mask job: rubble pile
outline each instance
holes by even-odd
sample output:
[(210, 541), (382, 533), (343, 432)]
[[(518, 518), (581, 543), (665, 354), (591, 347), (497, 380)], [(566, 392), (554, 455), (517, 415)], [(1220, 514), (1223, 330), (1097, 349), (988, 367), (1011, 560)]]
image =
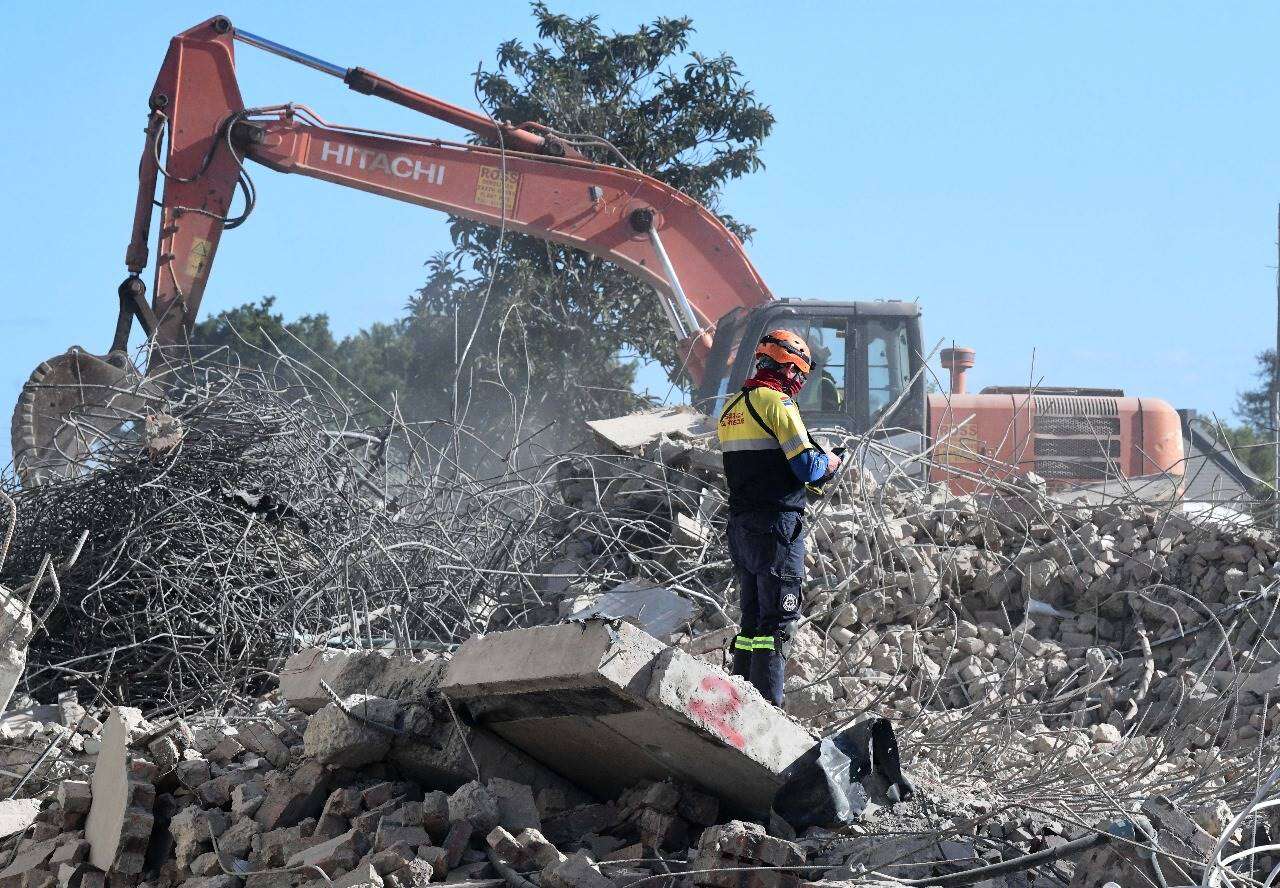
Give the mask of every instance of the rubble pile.
[[(1280, 622), (1275, 618), (1280, 540), (1271, 529), (1183, 514), (1176, 504), (1112, 498), (1101, 505), (1049, 492), (1037, 477), (964, 496), (902, 474), (880, 484), (856, 466), (811, 506), (805, 615), (788, 668), (787, 711), (817, 730), (829, 732), (871, 712), (895, 721), (915, 766), (937, 767), (940, 777), (961, 773), (973, 788), (1005, 799), (1048, 790), (1078, 818), (1115, 813), (1115, 802), (1168, 793), (1191, 801), (1201, 822), (1213, 825), (1215, 805), (1244, 805), (1259, 781), (1280, 763), (1280, 750), (1272, 739), (1280, 716)], [(697, 607), (674, 638), (691, 652), (723, 666), (737, 616), (723, 542), (724, 501), (716, 481), (718, 454), (704, 428), (672, 428), (650, 437), (635, 436), (602, 457), (580, 457), (562, 472), (559, 484), (580, 528), (618, 522), (624, 506), (647, 510), (642, 546), (628, 551), (619, 534), (578, 533), (558, 555), (561, 573), (581, 572), (563, 585), (562, 616), (582, 611), (620, 576), (681, 595)], [(867, 464), (868, 442), (851, 442)]]
[[(146, 888), (280, 888), (366, 885), (415, 888), (444, 883), (480, 888), (611, 888), (674, 880), (704, 888), (800, 888), (833, 873), (846, 881), (896, 867), (930, 875), (1027, 851), (1041, 834), (1023, 830), (1024, 844), (980, 838), (964, 818), (982, 808), (973, 801), (934, 799), (931, 813), (914, 804), (868, 812), (868, 823), (899, 831), (969, 833), (983, 851), (963, 860), (936, 856), (937, 838), (868, 857), (872, 845), (851, 833), (812, 829), (794, 841), (758, 825), (759, 811), (749, 812), (692, 783), (667, 779), (639, 780), (622, 791), (598, 796), (559, 778), (517, 747), (504, 745), (450, 690), (467, 686), (467, 674), (445, 679), (451, 664), (443, 657), (416, 658), (310, 647), (291, 657), (277, 689), (230, 716), (149, 721), (136, 709), (115, 706), (103, 712), (86, 765), (37, 793), (38, 803), (0, 813), (6, 864), (0, 867), (0, 886), (76, 888), (137, 885)], [(610, 660), (642, 649), (671, 650), (633, 633), (597, 667), (608, 676)], [(566, 736), (561, 706), (543, 713), (544, 729)], [(546, 677), (541, 687), (575, 685), (581, 677), (568, 672)], [(697, 713), (680, 700), (650, 702), (650, 708)], [(675, 743), (684, 730), (709, 730), (708, 725), (671, 725), (667, 737)], [(1013, 836), (1019, 815), (992, 815)]]
[[(21, 692), (48, 703), (62, 690), (77, 688), (83, 697), (177, 711), (223, 706), (240, 695), (258, 693), (290, 652), (315, 640), (440, 650), (480, 630), (513, 622), (542, 603), (524, 573), (535, 570), (549, 541), (535, 519), (547, 499), (527, 478), (478, 481), (467, 476), (449, 454), (431, 447), (415, 430), (384, 415), (363, 418), (299, 367), (280, 356), (269, 372), (202, 359), (184, 367), (184, 383), (155, 398), (133, 434), (105, 440), (93, 453), (94, 471), (25, 488), (8, 476), (3, 486), (15, 504), (16, 523), (5, 521), (13, 544), (0, 560), (0, 583), (27, 601), (41, 628), (30, 644)], [(0, 675), (12, 656), (0, 647)], [(14, 641), (6, 616), (4, 646)]]
[[(872, 477), (875, 442), (851, 440), (851, 468), (812, 501), (804, 608), (789, 662), (785, 717), (724, 671), (738, 618), (723, 533), (726, 514), (717, 453), (695, 413), (662, 410), (656, 435), (622, 424), (594, 424), (605, 452), (576, 452), (481, 482), (394, 417), (372, 426), (314, 386), (271, 373), (195, 363), (188, 383), (151, 407), (164, 417), (96, 452), (97, 472), (12, 492), (11, 539), (0, 556), (5, 605), (0, 687), (16, 693), (0, 726), (0, 834), (14, 836), (0, 879), (20, 888), (145, 885), (149, 888), (276, 888), (465, 882), (484, 888), (619, 888), (632, 884), (762, 888), (929, 878), (1063, 847), (1079, 857), (1037, 870), (1051, 884), (1095, 885), (1080, 873), (1151, 864), (1122, 847), (1076, 845), (1116, 824), (1133, 848), (1155, 835), (1177, 847), (1190, 880), (1225, 856), (1257, 846), (1244, 865), (1264, 874), (1277, 862), (1271, 773), (1278, 773), (1280, 538), (1271, 530), (1183, 514), (1176, 505), (1113, 497), (1099, 504), (1051, 492), (1034, 477), (961, 495), (897, 469)], [(875, 796), (840, 825), (791, 830), (768, 805), (806, 749), (872, 716), (893, 724), (915, 796)]]

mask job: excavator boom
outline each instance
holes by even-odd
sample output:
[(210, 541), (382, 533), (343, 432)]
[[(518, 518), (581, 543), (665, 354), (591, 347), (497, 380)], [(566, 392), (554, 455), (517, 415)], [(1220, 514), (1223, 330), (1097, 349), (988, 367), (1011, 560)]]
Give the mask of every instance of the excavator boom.
[[(218, 15), (173, 38), (151, 94), (132, 234), (126, 253), (128, 276), (119, 288), (119, 314), (111, 349), (102, 357), (77, 347), (42, 364), (25, 387), (12, 427), (15, 464), (25, 484), (68, 473), (93, 449), (92, 435), (109, 433), (125, 415), (119, 405), (143, 403), (149, 395), (126, 356), (134, 319), (155, 346), (147, 372), (157, 374), (172, 346), (185, 344), (195, 323), (223, 231), (241, 224), (253, 204), (252, 186), (245, 169), (246, 160), (411, 203), (577, 248), (612, 262), (655, 288), (668, 323), (681, 344), (682, 370), (699, 381), (717, 319), (736, 308), (760, 305), (773, 298), (737, 239), (708, 209), (679, 191), (638, 171), (589, 161), (549, 128), (535, 123), (514, 125), (438, 100), (359, 67), (345, 68), (233, 27), (228, 19)], [(303, 104), (245, 108), (234, 69), (236, 40), (343, 79), (353, 90), (395, 103), (475, 133), (488, 144), (468, 144), (329, 124)], [(155, 204), (160, 204), (154, 281), (148, 306), (141, 274), (149, 263), (150, 233)], [(245, 194), (246, 209), (235, 217), (231, 208), (238, 186)]]

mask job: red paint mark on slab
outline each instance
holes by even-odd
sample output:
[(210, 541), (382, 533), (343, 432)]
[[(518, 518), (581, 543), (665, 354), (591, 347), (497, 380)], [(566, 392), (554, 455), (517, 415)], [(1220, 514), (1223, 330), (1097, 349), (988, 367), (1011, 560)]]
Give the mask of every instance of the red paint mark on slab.
[(736, 748), (742, 749), (745, 745), (745, 737), (729, 722), (729, 718), (735, 715), (740, 711), (742, 703), (738, 689), (728, 680), (718, 676), (708, 675), (702, 679), (697, 690), (691, 698), (689, 706), (690, 711), (700, 718), (726, 742)]

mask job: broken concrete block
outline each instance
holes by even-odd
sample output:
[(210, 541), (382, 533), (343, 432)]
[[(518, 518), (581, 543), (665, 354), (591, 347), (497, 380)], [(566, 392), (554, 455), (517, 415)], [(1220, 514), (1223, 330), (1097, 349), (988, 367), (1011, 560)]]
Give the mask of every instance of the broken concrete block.
[(498, 857), (512, 867), (519, 869), (523, 868), (526, 858), (526, 851), (507, 830), (500, 826), (490, 832), (486, 837), (486, 843)]
[[(326, 765), (355, 768), (381, 761), (390, 749), (399, 706), (395, 701), (359, 694), (354, 694), (345, 698), (342, 707), (332, 701), (309, 719), (304, 736), (304, 747), (307, 755)], [(382, 730), (374, 725), (385, 726)]]
[(205, 811), (195, 804), (182, 809), (169, 820), (169, 831), (175, 843), (175, 853), (179, 867), (184, 869), (189, 867), (190, 863), (210, 846), (210, 836), (219, 837), (227, 830), (227, 823), (225, 815), (218, 811)]
[(0, 801), (0, 838), (26, 831), (29, 826), (34, 823), (42, 805), (38, 799), (9, 799)]
[(89, 843), (82, 838), (77, 838), (64, 839), (49, 858), (48, 865), (51, 869), (55, 869), (63, 864), (72, 864), (87, 861), (89, 850)]
[(62, 810), (64, 828), (69, 829), (77, 828), (88, 814), (92, 798), (91, 785), (87, 781), (65, 780), (59, 784), (56, 799)]
[(565, 856), (536, 829), (525, 829), (516, 834), (515, 839), (523, 851), (524, 855), (540, 870), (555, 866), (564, 861)]
[(541, 871), (541, 888), (615, 888), (614, 883), (603, 874), (584, 851), (580, 851)]
[(223, 873), (219, 873), (208, 877), (191, 879), (183, 883), (183, 888), (240, 888), (241, 878)]
[(21, 678), (25, 667), (27, 646), (31, 638), (33, 629), (30, 611), (20, 597), (4, 586), (0, 586), (0, 712), (6, 711), (13, 692)]
[(89, 870), (89, 865), (83, 861), (75, 863), (65, 863), (55, 866), (57, 885), (61, 888), (80, 888), (85, 872)]
[(395, 880), (405, 888), (427, 888), (433, 877), (433, 871), (431, 866), (427, 861), (420, 858), (414, 858), (394, 874)]
[(340, 651), (328, 648), (309, 648), (296, 653), (288, 659), (279, 676), (281, 694), (290, 705), (310, 714), (317, 712), (334, 700), (321, 684), (326, 683), (340, 698), (364, 691), (378, 679), (387, 666), (387, 658), (379, 653), (367, 651)]
[(254, 779), (241, 783), (231, 790), (230, 799), (232, 813), (237, 817), (252, 817), (261, 805), (266, 793), (264, 784), (259, 780)]
[(188, 789), (194, 789), (200, 785), (212, 779), (211, 771), (209, 762), (203, 759), (192, 759), (177, 763), (174, 768), (174, 772), (181, 784)]
[(375, 843), (376, 850), (382, 851), (401, 843), (405, 844), (414, 849), (423, 846), (429, 846), (431, 841), (430, 836), (419, 826), (407, 826), (387, 823), (384, 819), (377, 832)]
[(468, 848), (475, 831), (471, 823), (467, 821), (460, 821), (452, 824), (442, 847), (446, 853), (446, 859), (449, 869), (455, 869), (461, 863), (464, 854)]
[(349, 873), (333, 880), (332, 888), (383, 888), (383, 880), (371, 863), (366, 861), (362, 863)]
[(493, 778), (487, 782), (487, 787), (497, 801), (499, 824), (514, 833), (524, 829), (541, 830), (541, 818), (536, 805), (532, 789), (527, 785), (500, 778)]
[(279, 772), (268, 774), (265, 780), (266, 795), (254, 818), (266, 831), (291, 826), (306, 818), (319, 816), (328, 793), (328, 776), (323, 766), (317, 762), (304, 762), (291, 777)]
[(245, 749), (238, 736), (227, 733), (208, 752), (209, 761), (225, 766), (233, 762)]
[(317, 867), (331, 877), (352, 870), (363, 856), (368, 846), (365, 836), (353, 830), (334, 838), (302, 850), (289, 857), (286, 863), (287, 867)]
[(100, 870), (132, 875), (142, 872), (144, 856), (154, 820), (151, 809), (155, 798), (154, 787), (132, 778), (128, 756), (130, 734), (144, 723), (140, 710), (124, 707), (113, 707), (104, 725), (101, 748), (92, 777), (92, 801), (85, 827), (86, 835), (91, 847), (90, 862)]
[(449, 828), (449, 795), (442, 791), (433, 791), (425, 794), (422, 804), (422, 825), (433, 838), (443, 838)]
[(802, 881), (794, 871), (772, 872), (734, 872), (735, 868), (755, 866), (794, 867), (805, 863), (804, 853), (794, 843), (768, 835), (760, 824), (732, 821), (727, 824), (710, 827), (704, 831), (698, 843), (696, 855), (690, 866), (695, 884), (709, 888), (796, 888)]
[(488, 789), (477, 781), (472, 781), (457, 789), (449, 798), (448, 805), (450, 822), (469, 821), (476, 831), (487, 833), (499, 824), (500, 816), (497, 797)]
[(418, 847), (417, 854), (418, 858), (428, 863), (432, 869), (432, 881), (444, 881), (450, 873), (447, 861), (447, 854), (443, 848), (431, 845)]
[(205, 877), (215, 875), (221, 872), (218, 855), (212, 851), (208, 851), (198, 856), (191, 862), (190, 869), (193, 875), (200, 877)]
[(583, 624), (544, 626), (473, 637), (461, 646), (451, 662), (442, 692), (492, 731), (597, 795), (611, 797), (642, 780), (675, 779), (701, 787), (740, 811), (767, 812), (785, 769), (816, 742), (812, 736), (743, 682), (624, 623), (617, 627), (591, 620)]
[(20, 876), (43, 865), (56, 849), (59, 843), (56, 838), (36, 843), (20, 850), (10, 863), (0, 870), (0, 882), (16, 876)]
[(586, 425), (611, 449), (619, 453), (637, 453), (646, 446), (654, 443), (664, 436), (689, 440), (711, 436), (716, 431), (707, 416), (694, 408), (681, 405), (647, 410), (609, 419), (588, 421)]
[(247, 817), (238, 820), (218, 837), (218, 844), (223, 853), (233, 859), (248, 860), (254, 839), (261, 834), (261, 828), (252, 818)]
[(248, 749), (264, 758), (276, 769), (283, 769), (288, 766), (290, 759), (289, 748), (266, 721), (251, 721), (238, 725), (240, 742)]

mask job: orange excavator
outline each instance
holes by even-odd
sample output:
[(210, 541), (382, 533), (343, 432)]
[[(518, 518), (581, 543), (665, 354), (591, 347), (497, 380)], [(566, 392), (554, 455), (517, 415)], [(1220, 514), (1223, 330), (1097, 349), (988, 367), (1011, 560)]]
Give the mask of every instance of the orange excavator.
[[(931, 476), (967, 490), (986, 479), (1034, 471), (1056, 485), (1153, 475), (1179, 476), (1183, 452), (1179, 417), (1166, 403), (1109, 390), (999, 388), (968, 395), (963, 385), (973, 350), (945, 349), (941, 359), (951, 372), (951, 394), (927, 394), (919, 306), (895, 301), (796, 301), (774, 298), (737, 239), (705, 206), (640, 171), (592, 162), (575, 149), (582, 141), (533, 122), (514, 125), (446, 103), (361, 68), (336, 65), (233, 26), (218, 15), (174, 37), (150, 96), (139, 188), (114, 339), (105, 357), (77, 348), (41, 364), (25, 387), (15, 410), (12, 431), (15, 466), (25, 485), (76, 472), (92, 451), (94, 433), (107, 433), (139, 408), (143, 388), (128, 355), (128, 337), (136, 320), (154, 345), (148, 374), (161, 370), (166, 347), (184, 344), (195, 322), (223, 232), (244, 222), (255, 200), (245, 161), (338, 184), (574, 247), (611, 261), (654, 288), (672, 332), (698, 404), (711, 413), (748, 375), (754, 344), (767, 329), (788, 327), (807, 339), (816, 365), (799, 403), (811, 424), (878, 436), (906, 458), (928, 451)], [(256, 47), (343, 80), (350, 88), (471, 131), (484, 143), (468, 144), (328, 123), (304, 104), (245, 108), (235, 76), (235, 43)], [(149, 261), (148, 241), (156, 206), (159, 228), (151, 300), (141, 276)], [(231, 214), (236, 189), (244, 192), (245, 209)]]

